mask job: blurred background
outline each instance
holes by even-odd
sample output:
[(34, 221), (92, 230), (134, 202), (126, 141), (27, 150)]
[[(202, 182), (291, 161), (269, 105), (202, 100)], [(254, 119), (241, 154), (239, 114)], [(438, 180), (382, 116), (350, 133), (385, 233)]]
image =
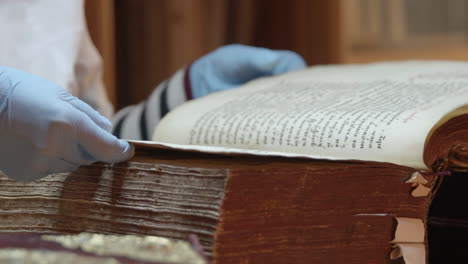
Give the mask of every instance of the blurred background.
[(239, 43), (278, 49), (294, 50), (303, 56), (309, 65), (337, 63), (355, 63), (390, 60), (427, 59), (468, 60), (468, 0), (258, 0), (86, 0), (86, 15), (91, 35), (104, 60), (105, 70), (105, 81), (110, 99), (118, 109), (145, 99), (157, 84), (185, 65), (219, 46), (231, 43)]

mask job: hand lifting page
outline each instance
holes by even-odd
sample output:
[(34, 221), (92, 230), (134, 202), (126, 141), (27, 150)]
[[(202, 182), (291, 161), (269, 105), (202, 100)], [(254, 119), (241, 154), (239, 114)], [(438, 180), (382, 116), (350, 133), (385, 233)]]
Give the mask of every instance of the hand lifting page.
[(468, 62), (424, 62), (412, 61), (408, 62), (336, 66), (311, 67), (302, 71), (256, 80), (236, 89), (217, 93), (189, 102), (171, 112), (160, 122), (153, 136), (154, 141), (172, 144), (195, 146), (203, 150), (215, 147), (224, 147), (256, 152), (262, 151), (326, 159), (345, 159), (388, 162), (420, 169), (430, 168), (455, 148), (457, 142), (467, 142), (468, 136), (462, 131), (468, 131), (468, 110), (465, 106), (468, 101)]

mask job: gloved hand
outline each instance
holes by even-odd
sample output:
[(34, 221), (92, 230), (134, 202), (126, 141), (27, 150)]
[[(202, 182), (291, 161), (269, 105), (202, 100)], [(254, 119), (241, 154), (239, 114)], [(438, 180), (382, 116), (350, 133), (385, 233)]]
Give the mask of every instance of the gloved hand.
[(31, 181), (45, 176), (52, 173), (69, 172), (75, 170), (78, 166), (92, 163), (96, 161), (117, 162), (123, 161), (131, 157), (134, 151), (133, 146), (122, 140), (118, 139), (108, 132), (111, 127), (111, 123), (88, 105), (70, 94), (59, 86), (35, 76), (15, 69), (0, 66), (0, 169), (9, 177), (18, 181)]
[(239, 86), (251, 80), (261, 77), (280, 74), (286, 72), (301, 69), (305, 67), (305, 62), (299, 55), (293, 52), (284, 50), (273, 50), (234, 44), (221, 47), (195, 61), (190, 68), (190, 80), (193, 98), (196, 98), (218, 91), (224, 90)]

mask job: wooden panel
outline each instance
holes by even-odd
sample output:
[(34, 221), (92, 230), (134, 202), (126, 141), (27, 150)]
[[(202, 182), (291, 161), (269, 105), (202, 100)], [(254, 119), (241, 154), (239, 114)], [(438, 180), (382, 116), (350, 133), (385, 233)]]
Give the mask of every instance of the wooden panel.
[(118, 107), (136, 103), (146, 98), (160, 82), (169, 77), (177, 70), (216, 47), (223, 44), (225, 31), (225, 24), (226, 0), (194, 0), (190, 1), (180, 0), (137, 0), (133, 1), (116, 1), (117, 32), (118, 78), (118, 88), (119, 94)]
[(180, 0), (136, 0), (132, 1), (116, 1), (118, 73), (118, 107), (141, 101), (151, 93), (155, 86), (186, 64), (217, 47), (229, 43), (240, 43), (277, 49), (291, 49), (304, 56), (308, 63), (313, 64), (339, 62), (341, 54), (341, 25), (340, 0), (321, 1), (294, 0), (287, 2), (276, 0), (194, 0), (190, 1)]
[(231, 0), (228, 5), (229, 11), (227, 18), (227, 31), (226, 38), (227, 42), (231, 43), (252, 44), (255, 39), (255, 28), (257, 5), (258, 7), (257, 1), (247, 0), (239, 0), (235, 1)]
[(237, 42), (276, 49), (286, 49), (293, 50), (301, 54), (309, 64), (321, 64), (339, 62), (341, 54), (341, 8), (339, 0), (323, 1), (293, 0), (286, 2), (279, 0), (261, 0), (245, 1), (231, 1), (230, 9), (229, 27), (230, 31), (228, 37), (229, 42)]
[(168, 55), (166, 52), (166, 43), (163, 41), (165, 29), (167, 22), (164, 16), (165, 1), (161, 0), (148, 1), (144, 0), (137, 0), (133, 1), (116, 1), (116, 25), (117, 29), (116, 33), (118, 62), (117, 66), (118, 98), (117, 109), (132, 103), (136, 103), (148, 96), (151, 92), (155, 84), (163, 80), (167, 75), (164, 63)]
[(294, 0), (287, 2), (280, 0), (170, 0), (135, 0), (133, 1), (115, 1), (116, 6), (118, 73), (118, 108), (141, 101), (151, 93), (156, 85), (190, 62), (217, 47), (229, 43), (240, 43), (277, 49), (286, 49), (293, 50), (303, 55), (309, 64), (318, 64), (339, 62), (341, 58), (341, 11), (340, 0), (320, 1)]
[(391, 1), (379, 0), (372, 1), (356, 0), (341, 0), (344, 7), (341, 15), (346, 22), (343, 32), (346, 43), (342, 44), (345, 48), (340, 63), (363, 63), (381, 61), (408, 60), (466, 60), (468, 52), (467, 25), (468, 18), (466, 1), (446, 1), (442, 0), (426, 1), (422, 0), (418, 1), (400, 0)]
[(170, 54), (168, 61), (169, 72), (174, 72), (193, 60), (201, 56), (224, 43), (225, 19), (225, 1), (215, 0), (194, 0), (190, 1), (180, 0), (167, 1), (168, 28), (167, 29), (168, 53)]
[(116, 60), (115, 55), (115, 33), (114, 0), (100, 0), (98, 1), (86, 0), (85, 4), (86, 18), (91, 37), (93, 41), (100, 53), (103, 59), (104, 70), (103, 72), (104, 81), (109, 98), (112, 104), (116, 105), (117, 100), (116, 89), (115, 64)]
[(382, 61), (420, 60), (449, 60), (468, 61), (468, 45), (461, 45), (457, 47), (438, 47), (434, 48), (430, 47), (412, 48), (403, 48), (399, 49), (391, 48), (363, 49), (356, 49), (346, 53), (341, 62), (348, 63), (366, 63)]

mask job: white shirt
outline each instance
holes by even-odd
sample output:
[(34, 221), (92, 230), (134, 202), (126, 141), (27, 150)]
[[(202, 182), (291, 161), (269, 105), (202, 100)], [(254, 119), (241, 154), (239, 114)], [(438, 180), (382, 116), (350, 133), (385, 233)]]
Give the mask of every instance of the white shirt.
[(113, 109), (108, 99), (102, 80), (102, 65), (100, 56), (96, 49), (91, 41), (86, 25), (83, 0), (0, 0), (0, 65), (11, 67), (26, 71), (58, 84), (71, 93), (86, 102), (109, 119), (113, 113)]

